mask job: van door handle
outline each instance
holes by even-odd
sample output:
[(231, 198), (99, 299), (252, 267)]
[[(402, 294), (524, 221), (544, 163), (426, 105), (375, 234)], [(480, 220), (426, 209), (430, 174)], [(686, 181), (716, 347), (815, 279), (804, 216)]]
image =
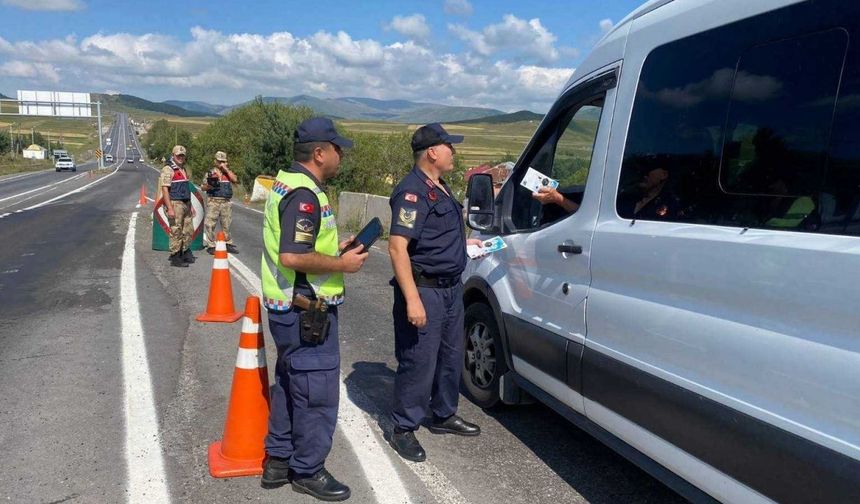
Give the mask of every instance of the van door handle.
[(570, 243), (564, 243), (558, 245), (558, 252), (565, 254), (582, 254), (583, 250), (581, 246)]

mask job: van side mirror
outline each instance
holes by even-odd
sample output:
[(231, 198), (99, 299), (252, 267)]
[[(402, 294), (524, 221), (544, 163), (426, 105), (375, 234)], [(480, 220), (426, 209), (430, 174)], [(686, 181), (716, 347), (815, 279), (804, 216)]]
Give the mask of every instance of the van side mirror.
[(495, 195), (493, 189), (493, 182), (491, 174), (475, 174), (470, 177), (467, 192), (468, 203), (467, 216), (467, 223), (470, 228), (479, 231), (488, 231), (492, 226), (494, 221), (495, 209)]

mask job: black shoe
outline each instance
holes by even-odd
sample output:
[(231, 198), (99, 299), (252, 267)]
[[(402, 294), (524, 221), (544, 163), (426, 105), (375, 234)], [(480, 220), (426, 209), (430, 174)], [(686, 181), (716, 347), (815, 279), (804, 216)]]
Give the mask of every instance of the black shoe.
[(239, 253), (238, 249), (235, 245), (231, 244), (226, 244), (226, 248), (229, 253), (233, 254), (237, 254)]
[(188, 267), (188, 263), (184, 261), (180, 254), (181, 253), (171, 254), (169, 258), (170, 265), (174, 267)]
[(265, 489), (272, 489), (280, 487), (291, 482), (291, 475), (288, 464), (288, 459), (268, 456), (264, 464), (264, 469), (261, 481), (261, 487)]
[(445, 419), (434, 418), (433, 422), (428, 424), (427, 427), (433, 434), (454, 434), (464, 436), (476, 436), (480, 434), (480, 427), (464, 420), (455, 414)]
[(405, 459), (415, 462), (422, 462), (426, 460), (426, 453), (416, 438), (413, 431), (399, 432), (396, 429), (392, 434), (389, 443), (399, 455)]
[(324, 467), (315, 474), (309, 477), (295, 478), (292, 482), (292, 487), (294, 491), (310, 495), (320, 500), (327, 501), (342, 501), (348, 499), (351, 494), (350, 488), (336, 480)]
[(195, 262), (196, 261), (196, 257), (194, 257), (190, 249), (187, 249), (181, 253), (180, 256), (181, 257), (183, 261), (190, 264)]
[(211, 246), (209, 248), (208, 246), (206, 250), (208, 254), (213, 255), (214, 255), (215, 251), (215, 247)]

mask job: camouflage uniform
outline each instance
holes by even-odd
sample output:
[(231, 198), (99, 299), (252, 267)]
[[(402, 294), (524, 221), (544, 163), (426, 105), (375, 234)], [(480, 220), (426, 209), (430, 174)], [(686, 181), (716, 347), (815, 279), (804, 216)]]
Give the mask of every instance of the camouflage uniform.
[[(169, 251), (171, 255), (190, 249), (192, 243), (193, 229), (192, 211), (190, 198), (187, 200), (179, 200), (171, 199), (171, 203), (176, 217), (170, 221), (170, 230)], [(171, 188), (170, 187), (174, 181), (175, 173), (172, 165), (168, 164), (163, 167), (160, 176), (159, 186)], [(181, 175), (188, 179), (186, 168), (178, 168)]]
[[(205, 246), (210, 247), (215, 247), (216, 236), (215, 227), (220, 221), (220, 226), (226, 237), (227, 244), (233, 244), (232, 238), (230, 232), (230, 228), (232, 220), (232, 199), (229, 197), (218, 197), (207, 194), (207, 200), (206, 215), (204, 220), (205, 238)], [(212, 175), (218, 176), (218, 170), (214, 169), (207, 174), (207, 178)], [(221, 183), (225, 183), (222, 179)]]

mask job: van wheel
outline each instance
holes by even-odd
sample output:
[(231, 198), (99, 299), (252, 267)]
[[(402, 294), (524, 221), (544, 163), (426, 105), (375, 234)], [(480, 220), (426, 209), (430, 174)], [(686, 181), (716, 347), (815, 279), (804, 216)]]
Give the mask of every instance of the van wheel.
[(502, 349), (499, 331), (492, 309), (484, 303), (473, 303), (465, 309), (465, 355), (463, 363), (462, 382), (464, 394), (473, 402), (482, 408), (489, 408), (499, 403), (499, 379), (507, 371), (507, 367)]

